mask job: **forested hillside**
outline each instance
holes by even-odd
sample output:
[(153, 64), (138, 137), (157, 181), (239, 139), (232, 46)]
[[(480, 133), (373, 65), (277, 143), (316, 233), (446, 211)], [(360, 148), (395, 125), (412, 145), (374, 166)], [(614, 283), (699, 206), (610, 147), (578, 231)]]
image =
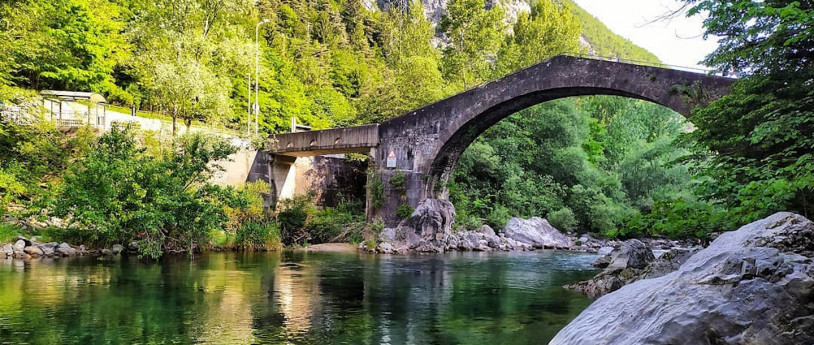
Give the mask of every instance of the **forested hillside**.
[[(421, 1), (370, 11), (361, 0), (301, 0), (284, 2), (276, 0), (249, 1), (245, 0), (13, 0), (0, 3), (0, 84), (35, 89), (60, 89), (102, 92), (113, 103), (161, 113), (187, 123), (193, 120), (245, 128), (249, 74), (254, 72), (254, 26), (264, 18), (270, 21), (259, 25), (261, 130), (267, 133), (286, 129), (292, 116), (302, 123), (320, 128), (381, 121), (563, 52), (585, 52), (576, 38), (581, 32), (598, 54), (650, 60), (654, 57), (609, 31), (603, 25), (570, 2), (564, 2), (570, 11), (551, 1), (538, 1), (514, 23), (506, 23), (506, 12), (499, 4), (487, 10), (484, 0), (450, 0), (439, 24), (426, 19)], [(0, 93), (5, 100), (10, 91)]]
[(613, 58), (620, 58), (638, 61), (655, 63), (659, 62), (658, 58), (650, 52), (634, 44), (630, 41), (614, 33), (609, 29), (600, 21), (579, 6), (571, 0), (561, 0), (561, 3), (568, 8), (579, 21), (582, 27), (582, 35), (589, 45), (592, 53), (602, 57)]

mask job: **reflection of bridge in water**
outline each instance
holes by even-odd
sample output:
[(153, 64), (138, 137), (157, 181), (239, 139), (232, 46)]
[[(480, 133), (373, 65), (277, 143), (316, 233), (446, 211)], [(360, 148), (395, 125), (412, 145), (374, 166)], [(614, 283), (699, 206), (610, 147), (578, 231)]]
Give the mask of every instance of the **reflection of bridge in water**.
[[(278, 134), (272, 140), (270, 151), (271, 157), (269, 173), (277, 197), (287, 197), (286, 192), (297, 189), (285, 185), (292, 183), (290, 168), (297, 158), (328, 154), (358, 152), (368, 153), (374, 160), (373, 176), (383, 182), (384, 205), (373, 209), (368, 201), (367, 211), (368, 217), (381, 216), (389, 226), (397, 222), (395, 211), (399, 204), (405, 202), (414, 207), (427, 197), (448, 198), (445, 185), (460, 155), (485, 130), (511, 114), (534, 105), (559, 98), (588, 95), (614, 95), (650, 101), (667, 107), (687, 117), (695, 107), (705, 105), (729, 92), (732, 79), (667, 68), (567, 56), (558, 56), (492, 82), (477, 87), (379, 124), (298, 133)], [(405, 185), (400, 188), (391, 187), (388, 182), (395, 173), (405, 174)], [(406, 201), (400, 201), (398, 189), (407, 189)]]

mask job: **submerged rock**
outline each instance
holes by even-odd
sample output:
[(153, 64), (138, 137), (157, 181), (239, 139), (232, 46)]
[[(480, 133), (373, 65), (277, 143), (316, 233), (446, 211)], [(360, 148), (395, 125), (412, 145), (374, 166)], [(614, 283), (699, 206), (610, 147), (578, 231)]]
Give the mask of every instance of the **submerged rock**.
[(811, 302), (814, 289), (814, 226), (809, 219), (789, 213), (777, 213), (767, 218), (744, 226), (738, 230), (722, 234), (706, 248), (692, 255), (678, 270), (656, 278), (640, 280), (598, 299), (556, 335), (550, 344), (779, 344), (814, 344), (814, 306)]
[(506, 237), (525, 244), (538, 248), (570, 249), (574, 244), (571, 239), (549, 224), (547, 220), (537, 217), (533, 217), (527, 220), (519, 218), (513, 218), (509, 220), (504, 230)]

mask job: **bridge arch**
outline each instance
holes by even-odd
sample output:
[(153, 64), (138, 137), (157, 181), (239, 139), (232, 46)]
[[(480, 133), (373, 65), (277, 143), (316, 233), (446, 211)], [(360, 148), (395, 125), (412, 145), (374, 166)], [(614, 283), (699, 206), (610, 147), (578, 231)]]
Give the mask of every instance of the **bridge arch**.
[[(484, 131), (509, 115), (540, 103), (567, 97), (590, 95), (613, 95), (645, 100), (665, 106), (689, 118), (693, 108), (704, 105), (728, 93), (732, 79), (672, 69), (566, 56), (558, 56), (495, 81), (488, 83), (382, 123), (379, 127), (379, 144), (376, 159), (383, 180), (388, 180), (393, 173), (407, 174), (407, 196), (407, 202), (414, 206), (427, 197), (448, 198), (445, 184), (463, 152)], [(397, 221), (390, 216), (395, 207), (387, 200), (379, 213), (389, 225)], [(395, 166), (385, 164), (391, 150), (397, 157)], [(397, 196), (389, 195), (386, 200), (395, 199), (399, 203)]]

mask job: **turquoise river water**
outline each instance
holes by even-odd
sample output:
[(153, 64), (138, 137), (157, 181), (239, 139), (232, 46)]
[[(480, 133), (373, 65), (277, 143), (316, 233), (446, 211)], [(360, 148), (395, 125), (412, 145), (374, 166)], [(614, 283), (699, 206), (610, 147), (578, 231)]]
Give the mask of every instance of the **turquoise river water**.
[(550, 251), (506, 253), (460, 253), (420, 256), (378, 256), (355, 253), (313, 253), (298, 251), (278, 253), (212, 253), (189, 259), (185, 257), (168, 257), (155, 264), (128, 258), (102, 260), (87, 258), (30, 261), (0, 260), (0, 344), (445, 344), (544, 344), (591, 302), (587, 299), (560, 286), (587, 278), (598, 272), (590, 266), (596, 255)]

